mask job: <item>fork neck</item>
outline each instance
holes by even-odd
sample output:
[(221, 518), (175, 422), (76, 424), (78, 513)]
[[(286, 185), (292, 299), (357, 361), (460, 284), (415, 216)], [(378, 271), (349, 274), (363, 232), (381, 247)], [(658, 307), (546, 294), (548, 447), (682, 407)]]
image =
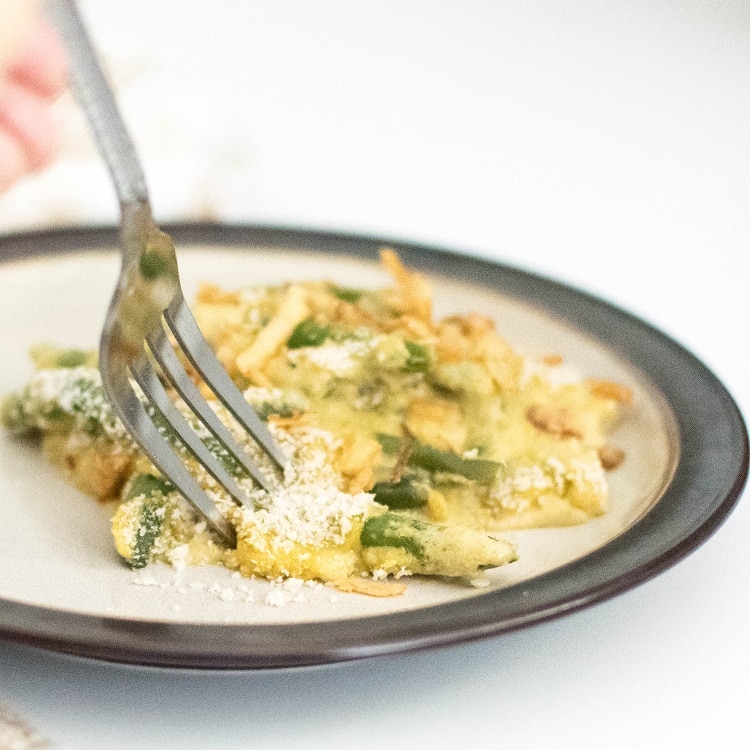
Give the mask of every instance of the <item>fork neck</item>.
[(123, 257), (123, 266), (128, 267), (139, 262), (149, 243), (149, 237), (156, 228), (148, 200), (144, 198), (139, 200), (123, 202), (120, 203), (121, 216), (120, 231), (120, 244)]

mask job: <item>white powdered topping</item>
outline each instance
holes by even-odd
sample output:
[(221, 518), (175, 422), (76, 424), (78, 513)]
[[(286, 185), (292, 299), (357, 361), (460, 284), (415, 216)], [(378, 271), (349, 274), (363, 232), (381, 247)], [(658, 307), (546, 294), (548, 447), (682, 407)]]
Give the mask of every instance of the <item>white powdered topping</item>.
[(24, 392), (25, 411), (38, 421), (39, 427), (43, 429), (61, 413), (74, 418), (76, 426), (90, 433), (101, 432), (114, 441), (119, 441), (130, 447), (133, 443), (128, 433), (115, 414), (104, 393), (100, 373), (96, 368), (78, 367), (42, 370), (34, 375)]
[(331, 462), (337, 443), (330, 432), (309, 426), (297, 427), (289, 431), (283, 430), (270, 423), (269, 427), (277, 442), (286, 455), (290, 457), (290, 463), (283, 481), (272, 493), (256, 488), (249, 493), (254, 508), (244, 507), (238, 511), (240, 520), (238, 533), (259, 548), (265, 549), (269, 542), (285, 548), (293, 544), (316, 546), (343, 543), (353, 526), (353, 518), (365, 516), (373, 504), (374, 495), (367, 493), (350, 494), (339, 489), (341, 478)]
[(185, 581), (183, 572), (176, 572), (170, 579), (164, 578), (163, 571), (160, 579), (154, 576), (141, 574), (131, 578), (130, 583), (137, 586), (173, 592), (179, 596), (186, 605), (170, 602), (170, 597), (165, 600), (171, 612), (178, 613), (191, 609), (197, 604), (213, 599), (223, 602), (223, 607), (228, 607), (240, 612), (249, 605), (259, 606), (282, 607), (292, 604), (307, 604), (310, 596), (319, 601), (328, 586), (317, 581), (297, 578), (280, 578), (263, 582), (266, 586), (258, 599), (250, 587), (258, 584), (247, 580), (238, 573), (232, 573), (230, 583), (223, 580), (210, 583), (197, 580)]
[(607, 483), (604, 470), (599, 461), (593, 459), (586, 461), (579, 459), (575, 459), (571, 461), (569, 472), (566, 473), (565, 478), (572, 482), (578, 487), (582, 489), (587, 488), (592, 488), (595, 492), (603, 493), (607, 491)]
[(310, 362), (338, 377), (342, 377), (350, 373), (357, 366), (357, 361), (367, 356), (378, 343), (377, 336), (364, 339), (347, 339), (339, 343), (328, 341), (317, 347), (306, 347), (290, 350), (288, 356), (290, 361), (295, 362), (301, 359), (306, 359)]
[(306, 410), (308, 406), (307, 400), (301, 393), (286, 391), (279, 388), (268, 388), (251, 386), (242, 393), (245, 399), (255, 410), (269, 408), (273, 413), (282, 413), (287, 410), (294, 412), (301, 412)]
[(135, 585), (151, 587), (159, 587), (159, 581), (152, 576), (147, 575), (143, 575), (132, 579), (132, 583)]
[(498, 505), (504, 509), (516, 512), (528, 510), (532, 503), (540, 494), (551, 491), (563, 497), (570, 485), (581, 491), (592, 491), (604, 495), (607, 491), (607, 484), (604, 471), (600, 463), (594, 458), (588, 460), (572, 459), (568, 465), (558, 458), (553, 456), (548, 458), (544, 464), (519, 467), (510, 475), (498, 481), (489, 494), (489, 499), (493, 505)]
[(553, 483), (540, 466), (533, 465), (518, 468), (510, 480), (510, 484), (515, 491), (522, 492), (526, 492), (532, 489), (542, 490), (550, 488)]
[[(186, 544), (181, 544), (172, 548), (166, 552), (167, 558), (172, 566), (177, 570), (183, 570), (188, 565), (189, 559), (189, 546)], [(163, 511), (163, 508), (159, 509)]]
[(490, 584), (490, 580), (485, 577), (480, 578), (476, 578), (469, 581), (470, 585), (474, 588), (487, 588)]
[(271, 588), (271, 589), (265, 598), (265, 603), (270, 606), (279, 607), (285, 606), (288, 602), (289, 596), (286, 592), (278, 588)]
[[(280, 607), (285, 606), (289, 603), (304, 603), (306, 600), (302, 587), (311, 583), (302, 579), (293, 577), (279, 579), (271, 582), (271, 588), (264, 600), (265, 604), (276, 607)], [(311, 582), (318, 586), (323, 585)]]
[(242, 393), (246, 400), (253, 406), (264, 403), (271, 403), (275, 404), (284, 402), (285, 398), (285, 392), (280, 388), (270, 388), (251, 386)]

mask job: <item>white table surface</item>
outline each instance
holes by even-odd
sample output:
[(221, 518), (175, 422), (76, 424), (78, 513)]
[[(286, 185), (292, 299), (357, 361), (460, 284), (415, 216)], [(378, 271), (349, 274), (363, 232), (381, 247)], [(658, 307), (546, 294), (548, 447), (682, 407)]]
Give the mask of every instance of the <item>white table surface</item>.
[[(370, 232), (449, 246), (543, 272), (599, 294), (651, 321), (694, 351), (720, 376), (745, 412), (750, 406), (748, 251), (750, 244), (750, 4), (740, 1), (648, 2), (354, 2), (89, 0), (82, 5), (120, 88), (122, 104), (142, 151), (158, 219), (213, 217)], [(746, 497), (716, 534), (683, 562), (629, 593), (556, 621), (476, 643), (319, 669), (271, 673), (190, 674), (93, 663), (0, 642), (0, 703), (11, 705), (59, 748), (279, 748), (376, 747), (747, 747), (747, 702), (750, 695), (750, 506)], [(66, 142), (57, 166), (0, 198), (0, 231), (58, 224), (116, 220), (115, 198), (69, 103), (60, 103)]]

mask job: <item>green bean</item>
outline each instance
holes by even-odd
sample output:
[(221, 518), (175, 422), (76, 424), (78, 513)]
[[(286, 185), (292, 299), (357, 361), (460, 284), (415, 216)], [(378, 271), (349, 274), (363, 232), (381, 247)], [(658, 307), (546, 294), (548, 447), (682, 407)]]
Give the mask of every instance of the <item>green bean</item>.
[(338, 286), (332, 284), (329, 288), (331, 293), (337, 298), (341, 300), (352, 304), (358, 302), (364, 294), (364, 290), (354, 288)]
[(52, 344), (40, 344), (32, 347), (30, 351), (32, 361), (37, 369), (72, 368), (83, 366), (96, 366), (97, 357), (95, 352), (72, 348), (59, 347)]
[(321, 345), (330, 335), (330, 327), (320, 325), (311, 318), (307, 318), (299, 323), (293, 331), (287, 342), (288, 349), (294, 349), (306, 347), (316, 347)]
[[(453, 452), (438, 449), (432, 446), (421, 443), (415, 442), (408, 460), (408, 465), (422, 468), (432, 473), (445, 473), (458, 475), (482, 484), (490, 484), (494, 481), (501, 466), (499, 462), (479, 459), (466, 459)], [(402, 441), (393, 435), (379, 434), (378, 439), (384, 452), (392, 454), (397, 453)]]
[(136, 569), (144, 567), (148, 564), (153, 547), (161, 532), (164, 521), (163, 507), (165, 498), (159, 496), (149, 498), (142, 503), (139, 527), (135, 539), (135, 545), (128, 563), (131, 567)]
[(429, 527), (429, 524), (402, 515), (391, 513), (385, 513), (369, 518), (365, 521), (360, 536), (360, 541), (363, 548), (380, 547), (393, 547), (403, 549), (418, 560), (423, 560), (425, 556), (424, 536)]
[(375, 495), (375, 501), (392, 509), (408, 509), (420, 507), (426, 504), (429, 488), (425, 483), (416, 481), (410, 477), (404, 477), (398, 483), (384, 482), (378, 482), (373, 486), (372, 491)]
[(432, 360), (430, 350), (428, 346), (405, 340), (404, 342), (408, 352), (408, 356), (405, 367), (406, 372), (424, 372), (429, 369)]
[(10, 431), (19, 435), (36, 431), (37, 427), (36, 423), (28, 417), (24, 408), (24, 401), (20, 394), (13, 393), (3, 397), (0, 400), (0, 425)]
[(516, 561), (517, 555), (514, 546), (487, 533), (461, 526), (446, 526), (420, 521), (397, 513), (388, 512), (368, 519), (364, 524), (360, 537), (364, 560), (371, 570), (383, 568), (390, 573), (397, 573), (403, 567), (415, 574), (434, 575), (453, 577), (474, 578), (484, 570)]
[[(164, 524), (167, 495), (174, 490), (173, 484), (162, 478), (148, 473), (142, 473), (135, 476), (126, 488), (122, 508), (128, 508), (127, 516), (120, 516), (120, 519), (133, 519), (126, 521), (128, 527), (134, 523), (131, 533), (122, 535), (127, 539), (125, 549), (118, 544), (118, 549), (129, 566), (135, 569), (145, 567), (150, 560), (154, 546), (162, 531)], [(119, 512), (113, 523), (113, 531), (117, 525), (120, 534), (125, 530), (118, 521)]]
[(123, 500), (129, 500), (141, 496), (150, 497), (156, 494), (157, 492), (166, 495), (174, 489), (173, 485), (165, 479), (146, 473), (141, 473), (136, 476), (129, 485)]

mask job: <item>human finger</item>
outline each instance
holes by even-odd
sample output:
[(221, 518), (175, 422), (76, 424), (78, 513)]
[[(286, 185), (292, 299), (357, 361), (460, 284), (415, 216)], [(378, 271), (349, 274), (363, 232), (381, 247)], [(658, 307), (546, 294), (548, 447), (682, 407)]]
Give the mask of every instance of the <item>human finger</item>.
[(15, 82), (9, 82), (0, 92), (0, 130), (11, 138), (15, 139), (22, 149), (27, 170), (32, 171), (39, 169), (49, 163), (57, 150), (58, 134), (48, 103), (38, 95)]
[(13, 80), (24, 85), (39, 96), (50, 99), (59, 95), (65, 87), (67, 80), (66, 56), (61, 42), (54, 30), (44, 19), (39, 18), (32, 23), (9, 65), (8, 76)]
[(0, 194), (8, 189), (26, 173), (26, 158), (23, 147), (18, 140), (2, 130), (0, 130)]

